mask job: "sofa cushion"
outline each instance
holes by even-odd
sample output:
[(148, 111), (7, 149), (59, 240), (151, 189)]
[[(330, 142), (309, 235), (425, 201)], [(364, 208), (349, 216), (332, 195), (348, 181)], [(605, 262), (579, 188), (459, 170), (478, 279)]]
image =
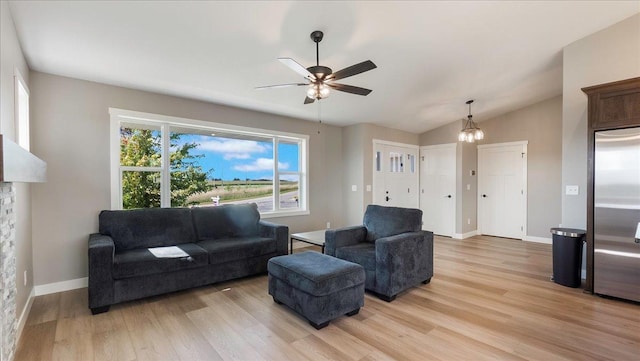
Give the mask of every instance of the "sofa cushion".
[(336, 257), (342, 259), (362, 265), (366, 270), (376, 270), (376, 260), (375, 243), (363, 242), (356, 245), (341, 247), (336, 250)]
[(128, 250), (151, 247), (169, 246), (186, 243), (192, 243), (197, 241), (189, 208), (151, 208), (131, 210), (102, 211), (99, 216), (99, 233), (112, 237), (116, 251)]
[(365, 281), (365, 273), (363, 267), (357, 264), (319, 253), (311, 251), (298, 253), (271, 258), (268, 263), (268, 272), (270, 277), (276, 277), (286, 284), (297, 290), (301, 290), (309, 294), (316, 296), (321, 296), (333, 294), (339, 291), (358, 285), (362, 285)]
[(233, 204), (214, 207), (200, 207), (192, 209), (193, 219), (197, 234), (199, 240), (234, 237), (257, 236), (259, 232), (258, 224), (260, 220), (260, 215), (257, 208), (257, 204), (252, 203), (248, 204)]
[(173, 258), (159, 258), (155, 256), (146, 248), (127, 250), (116, 252), (114, 256), (113, 275), (114, 279), (121, 279), (141, 276), (182, 270), (204, 266), (208, 265), (208, 256), (207, 252), (196, 244), (189, 243), (185, 244), (181, 244), (177, 246), (189, 255), (189, 257)]
[(375, 242), (376, 239), (390, 236), (402, 233), (409, 232), (420, 231), (422, 227), (422, 211), (418, 209), (380, 206), (376, 205), (368, 205), (364, 217), (364, 225), (367, 230), (366, 240), (369, 242)]
[(209, 264), (218, 264), (254, 257), (265, 255), (276, 252), (276, 242), (274, 239), (255, 236), (251, 237), (233, 238), (208, 239), (196, 243), (209, 253)]

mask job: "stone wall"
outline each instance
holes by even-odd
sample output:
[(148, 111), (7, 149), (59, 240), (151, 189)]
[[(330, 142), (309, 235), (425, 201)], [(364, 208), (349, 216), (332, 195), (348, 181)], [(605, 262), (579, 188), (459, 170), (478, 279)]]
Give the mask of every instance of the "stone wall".
[(14, 212), (15, 194), (15, 189), (11, 183), (0, 182), (0, 297), (0, 318), (1, 322), (0, 329), (0, 361), (9, 361), (13, 360), (15, 349), (17, 326), (15, 297), (16, 293), (15, 237), (15, 216)]

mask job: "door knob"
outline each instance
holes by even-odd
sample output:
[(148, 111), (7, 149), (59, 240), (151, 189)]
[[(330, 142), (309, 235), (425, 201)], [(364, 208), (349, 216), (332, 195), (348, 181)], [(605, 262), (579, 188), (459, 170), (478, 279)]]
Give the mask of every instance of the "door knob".
[(388, 196), (387, 196), (385, 197), (387, 202), (392, 199)]
[(483, 194), (482, 197), (485, 198), (488, 196), (485, 194)]
[(452, 195), (446, 195), (448, 196), (444, 196), (447, 198), (452, 198)]

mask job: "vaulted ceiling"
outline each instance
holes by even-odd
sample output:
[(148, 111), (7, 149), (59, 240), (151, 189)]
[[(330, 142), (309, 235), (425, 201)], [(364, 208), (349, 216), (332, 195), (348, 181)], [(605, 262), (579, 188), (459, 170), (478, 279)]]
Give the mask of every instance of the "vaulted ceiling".
[(318, 117), (318, 103), (303, 105), (306, 89), (302, 87), (256, 90), (257, 86), (298, 82), (303, 78), (277, 61), (277, 57), (290, 57), (307, 67), (315, 64), (315, 45), (308, 34), (319, 29), (326, 35), (320, 45), (320, 64), (336, 70), (369, 59), (377, 65), (377, 69), (345, 79), (341, 83), (374, 89), (367, 97), (333, 91), (321, 104), (322, 122), (340, 126), (361, 123), (371, 123), (416, 133), (420, 133), (465, 117), (467, 113), (466, 99), (475, 99), (473, 106), (474, 119), (479, 121), (562, 94), (562, 49), (570, 43), (640, 12), (640, 1), (411, 1), (304, 2), (284, 1), (100, 1), (12, 1), (10, 7), (24, 54), (31, 69), (76, 78), (224, 104), (316, 121)]

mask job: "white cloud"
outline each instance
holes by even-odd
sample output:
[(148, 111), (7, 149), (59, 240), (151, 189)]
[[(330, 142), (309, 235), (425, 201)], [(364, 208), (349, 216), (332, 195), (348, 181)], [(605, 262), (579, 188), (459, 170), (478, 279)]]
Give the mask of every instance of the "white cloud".
[[(273, 159), (263, 158), (257, 158), (253, 163), (247, 164), (238, 165), (234, 166), (235, 170), (246, 172), (251, 172), (273, 170), (274, 161)], [(278, 164), (279, 169), (282, 170), (288, 169), (289, 164), (280, 162)]]
[(223, 154), (225, 160), (238, 159), (249, 159), (253, 153), (264, 153), (270, 149), (266, 146), (256, 141), (246, 140), (232, 139), (216, 140), (208, 140), (200, 142), (199, 149)]

